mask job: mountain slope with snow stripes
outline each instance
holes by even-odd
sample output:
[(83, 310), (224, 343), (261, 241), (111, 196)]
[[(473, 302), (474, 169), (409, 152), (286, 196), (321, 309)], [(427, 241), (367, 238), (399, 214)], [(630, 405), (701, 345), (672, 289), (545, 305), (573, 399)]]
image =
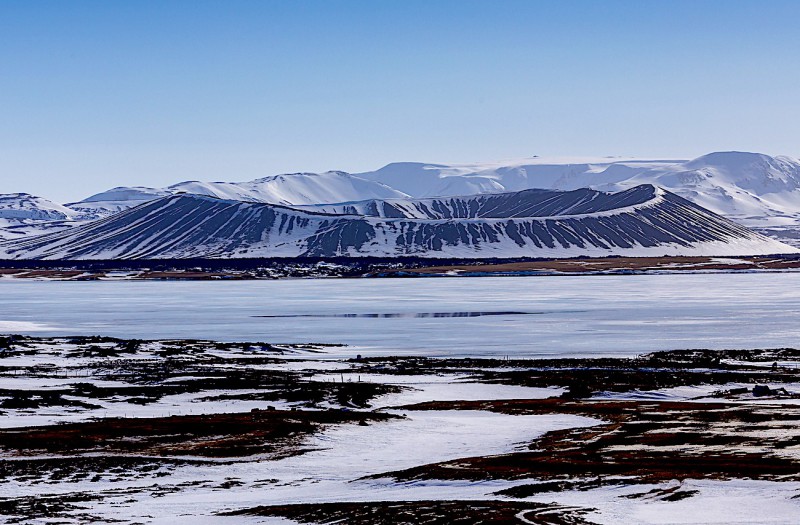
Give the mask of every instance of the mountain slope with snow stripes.
[[(187, 194), (164, 197), (102, 220), (66, 231), (0, 244), (0, 257), (18, 259), (82, 259), (189, 258), (393, 256), (483, 258), (492, 257), (547, 257), (637, 255), (752, 255), (794, 252), (792, 248), (762, 236), (668, 192), (646, 185), (613, 194), (583, 190), (572, 192), (521, 192), (491, 197), (490, 207), (485, 196), (466, 197), (452, 204), (459, 217), (421, 218), (371, 216), (367, 215), (321, 213), (275, 205), (226, 200)], [(409, 200), (407, 210), (420, 210), (420, 202)]]

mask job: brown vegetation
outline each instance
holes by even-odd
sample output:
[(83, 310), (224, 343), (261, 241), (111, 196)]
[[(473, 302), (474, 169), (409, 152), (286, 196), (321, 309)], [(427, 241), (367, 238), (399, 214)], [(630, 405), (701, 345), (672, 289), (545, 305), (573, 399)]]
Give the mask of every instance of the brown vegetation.
[(302, 437), (318, 431), (323, 425), (380, 421), (395, 417), (387, 414), (336, 410), (312, 411), (260, 410), (246, 413), (175, 416), (160, 418), (111, 418), (94, 421), (37, 427), (0, 429), (0, 449), (5, 455), (22, 456), (42, 453), (80, 455), (100, 452), (105, 455), (188, 456), (230, 458), (267, 454), (278, 457), (296, 453)]
[(533, 479), (550, 483), (518, 486), (502, 493), (509, 496), (525, 497), (535, 493), (622, 483), (657, 483), (677, 479), (735, 479), (800, 480), (800, 406), (715, 403), (630, 401), (579, 401), (552, 398), (541, 400), (434, 402), (401, 407), (405, 410), (488, 410), (511, 414), (573, 414), (595, 418), (605, 422), (596, 426), (550, 432), (533, 441), (525, 452), (495, 456), (468, 458), (417, 467), (388, 475), (402, 481), (418, 479)]
[(257, 507), (223, 514), (231, 516), (242, 515), (283, 517), (302, 523), (346, 523), (350, 525), (506, 525), (531, 523), (545, 525), (576, 525), (591, 524), (582, 517), (587, 511), (553, 504), (523, 503), (508, 501), (489, 500), (485, 501), (416, 501), (349, 503), (332, 503), (268, 506)]

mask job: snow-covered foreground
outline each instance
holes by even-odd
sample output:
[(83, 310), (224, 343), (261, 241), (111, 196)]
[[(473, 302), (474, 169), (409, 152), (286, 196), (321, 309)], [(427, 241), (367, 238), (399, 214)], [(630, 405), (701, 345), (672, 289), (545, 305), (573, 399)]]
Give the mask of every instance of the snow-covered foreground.
[[(535, 437), (552, 430), (596, 424), (595, 419), (570, 415), (515, 416), (479, 411), (412, 411), (388, 410), (403, 417), (362, 427), (354, 424), (331, 426), (303, 441), (300, 454), (275, 460), (263, 457), (205, 461), (160, 468), (146, 475), (132, 471), (124, 474), (66, 479), (52, 477), (43, 469), (35, 476), (7, 477), (0, 484), (4, 498), (64, 499), (79, 494), (94, 501), (86, 510), (93, 520), (137, 523), (242, 522), (242, 518), (214, 517), (219, 512), (268, 503), (424, 499), (434, 490), (438, 498), (483, 498), (508, 483), (398, 484), (386, 479), (367, 480), (363, 477), (466, 456), (514, 452)], [(39, 370), (3, 377), (4, 392), (31, 391), (46, 395), (78, 383), (99, 388), (122, 388), (135, 386), (136, 380), (114, 379), (120, 372), (103, 372), (102, 359), (74, 356), (84, 346), (63, 340), (45, 344), (25, 343), (29, 351), (5, 357), (1, 364), (11, 370)], [(143, 406), (132, 405), (118, 396), (94, 401), (106, 405), (99, 409), (32, 408), (19, 410), (7, 409), (1, 425), (6, 428), (90, 420), (95, 417), (143, 418), (192, 413), (248, 412), (251, 408), (266, 406), (264, 402), (204, 402), (204, 398), (225, 393), (207, 389), (196, 394), (165, 397)], [(470, 383), (464, 374), (441, 376), (398, 376), (358, 374), (363, 382), (382, 381), (404, 387), (403, 391), (376, 399), (376, 408), (433, 400), (537, 398), (560, 394), (560, 390)], [(308, 381), (356, 380), (342, 375), (348, 366), (336, 361), (290, 360), (255, 366), (279, 373), (290, 371), (315, 371), (317, 375), (308, 375)], [(149, 344), (137, 351), (129, 366), (151, 361), (162, 346)], [(244, 359), (249, 353), (245, 350), (216, 352), (230, 359)], [(84, 512), (62, 514), (62, 518), (79, 523), (86, 519)], [(0, 461), (30, 460), (36, 457), (14, 457), (5, 452)], [(167, 383), (182, 384), (193, 377), (181, 374)], [(270, 405), (286, 409), (297, 404), (270, 400)], [(112, 350), (115, 343), (94, 343), (91, 348)], [(84, 376), (74, 370), (94, 370)], [(48, 374), (49, 366), (60, 372)], [(38, 457), (64, 457), (46, 454)], [(213, 357), (214, 350), (203, 353)], [(45, 519), (28, 521), (46, 523)]]
[[(341, 501), (426, 500), (433, 495), (438, 499), (485, 498), (509, 483), (441, 483), (396, 483), (386, 479), (360, 479), (366, 476), (455, 458), (513, 452), (531, 439), (548, 431), (594, 424), (594, 420), (573, 416), (508, 416), (496, 414), (444, 411), (409, 415), (406, 419), (363, 427), (351, 425), (327, 430), (306, 444), (312, 451), (302, 455), (271, 462), (249, 462), (223, 466), (183, 467), (170, 474), (169, 480), (179, 483), (213, 479), (234, 479), (243, 484), (235, 490), (220, 490), (215, 487), (202, 487), (165, 495), (154, 502), (146, 492), (134, 503), (128, 503), (117, 513), (112, 511), (108, 517), (157, 516), (153, 523), (174, 523), (176, 519), (188, 522), (195, 516), (208, 516), (218, 512), (260, 505)], [(58, 488), (68, 491), (101, 488), (87, 485), (72, 487), (66, 484)], [(113, 483), (106, 485), (108, 489), (119, 487)]]
[[(92, 338), (45, 339), (16, 337), (0, 339), (0, 412), (0, 514), (27, 523), (295, 523), (263, 514), (262, 507), (305, 504), (313, 515), (319, 504), (434, 501), (494, 503), (541, 509), (559, 523), (793, 523), (798, 512), (800, 438), (800, 350), (659, 353), (634, 360), (547, 361), (458, 359), (384, 358), (335, 360), (315, 354), (328, 347), (192, 341), (133, 341)], [(230, 414), (244, 420), (275, 417), (291, 422), (317, 413), (343, 416), (288, 439), (221, 428), (200, 447), (181, 448), (198, 438), (179, 424), (166, 432), (147, 433), (147, 425), (186, 421), (186, 416)], [(243, 442), (273, 441), (277, 447), (267, 454), (245, 447), (232, 455)], [(576, 383), (596, 392), (585, 399), (572, 399)], [(88, 425), (85, 436), (75, 436), (66, 423)], [(580, 512), (585, 522), (568, 521), (572, 512)], [(74, 440), (74, 448), (63, 448), (60, 439)], [(537, 523), (523, 513), (518, 523)], [(222, 514), (252, 510), (252, 516)], [(48, 425), (34, 432), (21, 426)], [(315, 514), (315, 522), (327, 522), (324, 514)], [(135, 448), (149, 439), (155, 446)], [(41, 433), (60, 437), (42, 440)], [(769, 385), (757, 392), (753, 384)], [(369, 419), (346, 419), (361, 414)]]
[[(800, 490), (800, 483), (744, 480), (716, 481), (689, 479), (653, 485), (623, 486), (582, 491), (570, 491), (559, 493), (557, 499), (560, 504), (597, 509), (586, 516), (592, 523), (614, 525), (624, 523), (663, 525), (745, 524), (749, 525), (770, 524), (792, 525), (796, 523), (800, 508), (796, 496)], [(691, 497), (677, 501), (663, 500), (672, 491), (698, 491)], [(548, 495), (544, 497), (533, 497), (531, 501), (551, 502), (554, 498)], [(654, 494), (641, 497), (631, 497), (650, 491)]]

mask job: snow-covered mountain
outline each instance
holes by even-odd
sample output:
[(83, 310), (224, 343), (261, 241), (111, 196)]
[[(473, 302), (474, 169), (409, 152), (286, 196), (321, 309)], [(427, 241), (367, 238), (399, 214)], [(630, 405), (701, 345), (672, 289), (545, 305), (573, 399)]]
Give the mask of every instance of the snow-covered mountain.
[(569, 190), (584, 187), (612, 191), (644, 184), (654, 184), (688, 199), (704, 207), (750, 226), (772, 226), (800, 223), (800, 161), (789, 157), (773, 157), (759, 153), (717, 152), (691, 160), (648, 160), (624, 158), (534, 158), (491, 164), (461, 164), (453, 165), (410, 163), (394, 163), (372, 172), (358, 173), (359, 177), (382, 182), (416, 197), (422, 197), (512, 191), (533, 188)]
[(267, 177), (244, 183), (216, 183), (186, 182), (170, 186), (168, 190), (211, 196), (225, 199), (288, 205), (336, 203), (369, 199), (404, 198), (408, 195), (381, 183), (364, 179), (341, 171), (331, 171), (323, 173), (294, 173)]
[[(82, 223), (110, 216), (125, 210), (171, 194), (189, 193), (239, 201), (281, 204), (305, 204), (334, 203), (367, 199), (406, 198), (406, 194), (381, 183), (364, 179), (343, 172), (331, 171), (323, 173), (298, 173), (277, 175), (240, 183), (187, 181), (164, 188), (134, 187), (118, 187), (91, 196), (81, 201), (59, 205), (38, 197), (28, 196), (24, 194), (9, 194), (5, 204), (0, 199), (0, 239), (15, 238), (59, 230)], [(9, 217), (3, 215), (4, 210)]]
[(755, 153), (726, 152), (709, 154), (687, 162), (653, 168), (621, 181), (595, 186), (606, 190), (616, 190), (641, 184), (653, 184), (670, 190), (702, 206), (749, 226), (773, 226), (800, 223), (800, 161), (787, 157), (774, 157)]
[(538, 189), (530, 189), (512, 193), (489, 194), (421, 199), (404, 199), (372, 200), (350, 203), (296, 207), (310, 211), (344, 215), (361, 215), (369, 217), (425, 219), (459, 219), (549, 217), (589, 214), (610, 211), (638, 204), (642, 197), (642, 191), (623, 191), (613, 195), (604, 194), (587, 188), (570, 191), (558, 191)]
[(42, 233), (46, 228), (40, 226), (44, 223), (50, 224), (49, 228), (58, 229), (63, 228), (62, 224), (69, 223), (77, 215), (74, 210), (43, 198), (25, 193), (12, 193), (10, 194), (0, 194), (0, 239), (20, 238), (32, 234)]
[(111, 215), (170, 194), (168, 190), (143, 187), (117, 187), (112, 189), (89, 197), (81, 201), (67, 204), (65, 206), (77, 212), (76, 218), (83, 221), (93, 220)]
[(355, 203), (337, 213), (320, 213), (276, 205), (226, 200), (191, 194), (170, 195), (103, 219), (66, 231), (0, 244), (0, 257), (18, 259), (56, 259), (209, 258), (318, 256), (399, 256), (475, 258), (498, 257), (548, 257), (622, 255), (746, 255), (794, 252), (792, 248), (762, 236), (679, 197), (647, 184), (612, 194), (583, 189), (569, 192), (531, 190), (507, 194), (424, 201)]
[(24, 221), (37, 220), (66, 220), (75, 215), (75, 211), (66, 207), (43, 198), (25, 193), (13, 193), (11, 194), (0, 194), (0, 219)]
[(108, 216), (128, 208), (168, 195), (180, 193), (188, 193), (232, 200), (288, 205), (296, 205), (326, 203), (335, 203), (368, 199), (402, 198), (409, 196), (380, 183), (337, 171), (321, 173), (294, 173), (266, 177), (247, 182), (211, 182), (189, 181), (178, 183), (163, 189), (140, 187), (119, 187), (90, 197), (80, 202), (67, 204), (68, 207), (81, 212), (85, 218), (98, 218)]
[[(800, 237), (800, 161), (787, 157), (773, 157), (758, 153), (717, 152), (691, 160), (613, 158), (534, 158), (485, 164), (455, 164), (393, 163), (377, 170), (353, 175), (341, 172), (283, 174), (240, 183), (187, 181), (164, 188), (119, 187), (64, 206), (51, 203), (51, 208), (22, 198), (15, 213), (27, 213), (31, 216), (23, 222), (0, 219), (0, 239), (64, 228), (77, 222), (99, 219), (168, 195), (184, 192), (234, 200), (297, 206), (359, 202), (363, 201), (502, 193), (533, 188), (567, 190), (590, 188), (605, 191), (616, 191), (643, 184), (656, 185), (747, 226), (764, 229), (782, 238)], [(51, 216), (41, 210), (53, 208), (68, 219)]]
[(492, 163), (460, 164), (431, 164), (408, 162), (393, 163), (372, 172), (357, 173), (359, 177), (384, 183), (417, 198), (517, 191), (533, 188), (568, 190), (621, 181), (652, 168), (671, 165), (682, 161), (668, 160), (647, 160), (624, 158), (532, 158)]

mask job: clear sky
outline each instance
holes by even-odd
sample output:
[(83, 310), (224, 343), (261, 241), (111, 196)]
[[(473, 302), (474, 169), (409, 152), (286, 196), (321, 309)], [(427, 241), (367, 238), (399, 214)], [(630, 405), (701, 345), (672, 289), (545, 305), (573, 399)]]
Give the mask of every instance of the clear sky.
[(66, 202), (118, 185), (165, 185), (184, 180), (246, 180), (282, 172), (339, 169), (352, 172), (374, 169), (392, 161), (465, 162), (540, 155), (623, 155), (688, 158), (717, 150), (741, 150), (800, 156), (800, 1), (652, 1), (416, 0), (308, 1), (75, 1), (1, 0), (0, 5), (0, 193), (24, 191)]

